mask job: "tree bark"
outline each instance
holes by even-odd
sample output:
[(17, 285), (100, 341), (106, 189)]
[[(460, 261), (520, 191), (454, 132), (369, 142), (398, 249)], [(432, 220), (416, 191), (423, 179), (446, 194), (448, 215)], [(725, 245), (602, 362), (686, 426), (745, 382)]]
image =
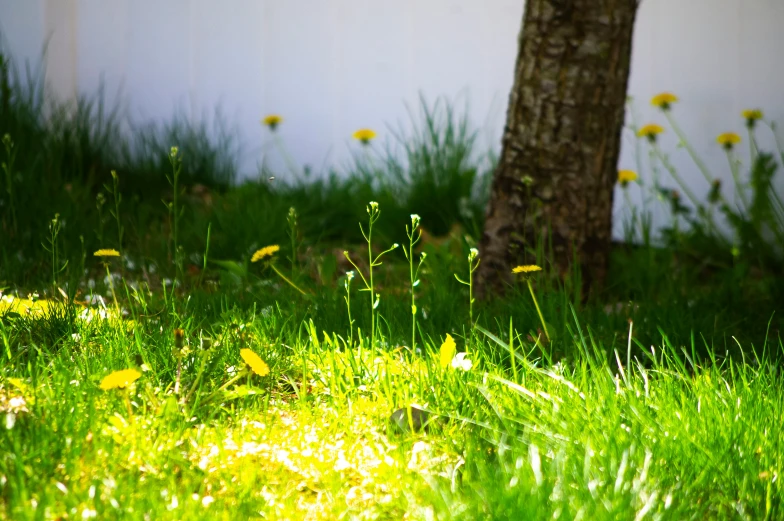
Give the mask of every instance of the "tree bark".
[(478, 296), (503, 288), (511, 278), (511, 267), (520, 264), (535, 264), (535, 246), (544, 243), (553, 257), (547, 259), (563, 278), (568, 274), (574, 260), (580, 263), (585, 296), (590, 288), (599, 289), (606, 279), (611, 235), (613, 195), (624, 115), (634, 23), (638, 0), (527, 0), (520, 35), (514, 83), (510, 96), (501, 154), (494, 176), (480, 249), (481, 262), (476, 280)]

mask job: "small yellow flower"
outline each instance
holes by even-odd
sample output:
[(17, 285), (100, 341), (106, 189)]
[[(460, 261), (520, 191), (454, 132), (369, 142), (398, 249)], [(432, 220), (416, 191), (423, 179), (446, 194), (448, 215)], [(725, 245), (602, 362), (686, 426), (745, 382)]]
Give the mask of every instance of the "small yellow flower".
[(664, 128), (657, 124), (647, 124), (639, 129), (637, 133), (638, 137), (644, 137), (648, 138), (651, 142), (655, 142), (657, 135), (664, 132)]
[(440, 348), (440, 366), (445, 369), (452, 361), (455, 356), (456, 352), (456, 344), (453, 338), (450, 334), (447, 334), (445, 340), (442, 344)]
[(761, 110), (757, 109), (750, 109), (742, 111), (742, 116), (747, 120), (758, 120), (763, 118), (763, 114)]
[(240, 349), (240, 355), (253, 372), (260, 376), (264, 376), (268, 375), (270, 371), (268, 365), (255, 353), (249, 349)]
[(536, 265), (520, 265), (513, 268), (512, 272), (513, 274), (526, 273), (530, 273), (534, 272), (541, 271), (542, 268)]
[(263, 118), (262, 123), (266, 126), (270, 128), (273, 132), (281, 122), (282, 124), (283, 118), (279, 115), (275, 114), (271, 114)]
[(735, 144), (741, 143), (741, 139), (739, 135), (735, 133), (730, 132), (720, 134), (716, 139), (717, 143), (723, 146), (727, 150), (731, 150)]
[(757, 120), (761, 120), (763, 118), (763, 114), (761, 110), (757, 109), (749, 109), (743, 111), (742, 114), (743, 117), (746, 121), (746, 126), (751, 130), (755, 125)]
[(113, 249), (98, 249), (94, 254), (94, 256), (99, 257), (118, 257), (121, 255), (120, 254), (117, 250)]
[(135, 369), (125, 369), (123, 370), (115, 371), (103, 378), (99, 387), (103, 390), (109, 390), (117, 388), (124, 389), (141, 377), (141, 373)]
[(678, 101), (678, 97), (673, 94), (668, 92), (664, 92), (657, 95), (652, 98), (651, 103), (653, 105), (660, 108), (665, 111), (670, 109), (670, 106), (674, 103)]
[(370, 129), (359, 129), (352, 134), (353, 138), (359, 141), (366, 146), (370, 141), (376, 137), (376, 132)]
[(622, 184), (624, 187), (630, 182), (632, 182), (638, 179), (638, 175), (634, 171), (630, 170), (618, 170), (618, 182)]
[(254, 253), (251, 259), (251, 262), (256, 262), (264, 258), (272, 255), (280, 250), (280, 247), (277, 245), (269, 245), (258, 250)]

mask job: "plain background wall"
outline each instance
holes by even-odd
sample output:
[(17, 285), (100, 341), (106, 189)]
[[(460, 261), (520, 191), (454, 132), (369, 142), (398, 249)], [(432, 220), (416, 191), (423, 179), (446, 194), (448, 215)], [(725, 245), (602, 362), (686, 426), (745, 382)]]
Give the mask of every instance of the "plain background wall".
[[(524, 4), (522, 0), (236, 0), (221, 3), (210, 0), (0, 0), (0, 30), (6, 47), (18, 63), (38, 64), (43, 46), (48, 40), (48, 55), (44, 65), (49, 86), (59, 97), (95, 92), (103, 82), (109, 101), (127, 100), (128, 113), (134, 120), (167, 119), (178, 109), (195, 119), (210, 117), (217, 106), (240, 134), (243, 151), (240, 163), (243, 176), (254, 176), (266, 150), (271, 165), (283, 165), (268, 144), (270, 135), (258, 122), (263, 115), (276, 112), (286, 118), (279, 131), (295, 161), (319, 169), (323, 164), (340, 165), (352, 152), (351, 133), (359, 127), (375, 128), (384, 139), (386, 125), (407, 121), (406, 103), (416, 107), (420, 92), (430, 100), (442, 95), (460, 104), (468, 100), (472, 122), (481, 130), (480, 146), (499, 150)], [(729, 168), (714, 138), (719, 132), (734, 131), (745, 137), (741, 109), (762, 107), (767, 118), (784, 124), (784, 68), (780, 67), (780, 49), (784, 49), (784, 0), (642, 0), (636, 26), (629, 92), (642, 122), (665, 123), (663, 116), (648, 105), (651, 95), (670, 90), (682, 98), (673, 111), (679, 123), (714, 173), (730, 183)], [(707, 184), (670, 131), (661, 138), (664, 147), (697, 194), (707, 193)], [(627, 131), (618, 167), (636, 169), (633, 137)], [(762, 147), (771, 150), (775, 142), (763, 131)], [(619, 212), (624, 199), (618, 194), (615, 203)]]

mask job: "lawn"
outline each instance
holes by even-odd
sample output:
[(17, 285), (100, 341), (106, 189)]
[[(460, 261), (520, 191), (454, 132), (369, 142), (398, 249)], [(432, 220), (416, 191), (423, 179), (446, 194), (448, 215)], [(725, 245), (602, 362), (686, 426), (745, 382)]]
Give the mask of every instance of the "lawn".
[(257, 179), (233, 184), (234, 160), (230, 134), (215, 141), (206, 129), (183, 122), (123, 134), (113, 112), (90, 99), (43, 125), (39, 91), (10, 85), (2, 119), (4, 178), (0, 278), (0, 519), (586, 519), (780, 519), (784, 514), (782, 499), (784, 392), (781, 373), (784, 284), (775, 233), (764, 248), (752, 240), (756, 213), (744, 221), (745, 239), (732, 249), (697, 225), (684, 227), (686, 211), (673, 204), (674, 225), (657, 241), (646, 240), (645, 214), (627, 214), (627, 230), (641, 239), (614, 245), (609, 286), (586, 301), (579, 296), (579, 270), (560, 280), (550, 269), (546, 238), (526, 253), (526, 261), (543, 269), (520, 273), (504, 295), (471, 303), (471, 275), (493, 160), (476, 148), (476, 132), (450, 104), (422, 105), (413, 133), (397, 133), (398, 152), (358, 143), (354, 162), (336, 170), (293, 177), (262, 169)]

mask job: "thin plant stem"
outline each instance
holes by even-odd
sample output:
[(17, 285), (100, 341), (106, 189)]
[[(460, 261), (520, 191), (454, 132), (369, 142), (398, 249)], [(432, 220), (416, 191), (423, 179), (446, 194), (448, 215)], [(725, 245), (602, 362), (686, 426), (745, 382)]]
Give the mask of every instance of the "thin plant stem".
[(748, 213), (750, 205), (746, 197), (745, 190), (741, 183), (738, 166), (738, 163), (732, 155), (732, 150), (725, 148), (726, 156), (728, 160), (732, 176), (736, 186), (736, 190), (743, 205), (744, 212)]
[(543, 328), (543, 330), (548, 341), (548, 344), (550, 341), (550, 337), (548, 332), (547, 327), (537, 300), (535, 296), (530, 278), (526, 278), (526, 282), (532, 298)]
[[(681, 178), (677, 171), (660, 148), (655, 142), (652, 147), (652, 148), (664, 167), (670, 172), (672, 178), (677, 182), (679, 186), (696, 208), (699, 208), (700, 204), (696, 196)], [(708, 181), (712, 183), (712, 180)]]
[(131, 403), (129, 393), (130, 395), (130, 390), (127, 386), (123, 391), (124, 402), (125, 402), (128, 414), (129, 422), (134, 424), (134, 417)]
[(346, 279), (344, 285), (346, 293), (344, 299), (346, 303), (349, 325), (349, 347), (353, 346), (353, 321), (351, 316), (350, 297), (350, 283), (353, 278), (354, 274), (353, 270), (346, 273)]
[(283, 144), (282, 140), (279, 135), (276, 131), (272, 131), (273, 137), (273, 142), (283, 158), (285, 163), (287, 167), (296, 178), (300, 177), (300, 172), (290, 155), (285, 148)]
[(272, 263), (269, 264), (273, 270), (277, 274), (286, 282), (303, 295), (309, 295), (305, 291), (300, 288), (292, 281), (288, 278)]
[(664, 114), (674, 131), (701, 172), (709, 184), (713, 181), (707, 167), (686, 138), (684, 134), (672, 116), (669, 110), (663, 110)]
[(416, 336), (416, 321), (417, 309), (415, 297), (415, 288), (419, 283), (418, 276), (419, 270), (425, 258), (425, 254), (423, 252), (418, 265), (415, 271), (414, 265), (413, 250), (415, 246), (421, 238), (421, 230), (418, 229), (420, 221), (420, 217), (416, 214), (411, 214), (412, 228), (410, 229), (406, 225), (406, 230), (409, 241), (409, 246), (408, 251), (403, 250), (406, 257), (409, 262), (409, 269), (411, 289), (412, 334), (412, 341), (411, 346), (412, 352), (415, 352), (416, 346), (415, 340)]
[(119, 304), (117, 299), (113, 281), (113, 277), (111, 275), (109, 268), (109, 263), (104, 261), (105, 270), (106, 268), (107, 278), (111, 292), (112, 292), (115, 309), (118, 320), (122, 316), (120, 312)]

